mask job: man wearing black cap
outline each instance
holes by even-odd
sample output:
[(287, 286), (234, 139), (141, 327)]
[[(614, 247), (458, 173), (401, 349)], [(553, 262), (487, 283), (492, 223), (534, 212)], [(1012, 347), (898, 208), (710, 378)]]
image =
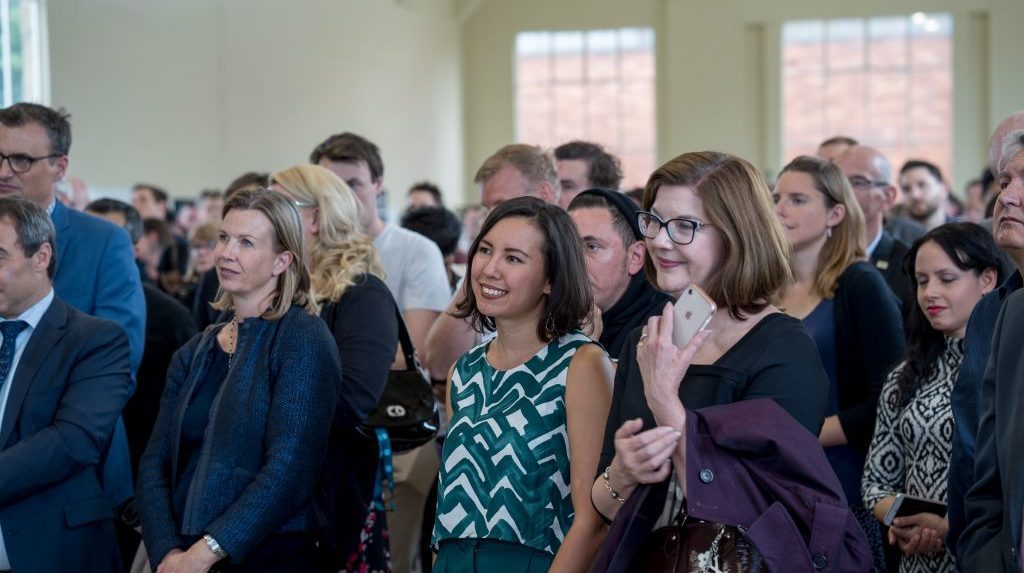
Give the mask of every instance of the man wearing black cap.
[(666, 302), (672, 301), (669, 295), (656, 289), (645, 277), (642, 271), (645, 254), (645, 245), (637, 223), (637, 208), (631, 200), (620, 192), (603, 189), (589, 189), (577, 195), (568, 206), (568, 210), (579, 231), (586, 255), (588, 274), (596, 305), (594, 334), (613, 359), (617, 358), (631, 330), (646, 323), (648, 317), (661, 313)]

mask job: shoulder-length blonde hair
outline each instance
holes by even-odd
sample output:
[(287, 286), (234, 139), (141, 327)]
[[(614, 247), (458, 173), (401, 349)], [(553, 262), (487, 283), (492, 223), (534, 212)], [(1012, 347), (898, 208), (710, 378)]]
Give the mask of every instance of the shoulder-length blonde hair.
[(360, 229), (358, 204), (349, 186), (330, 170), (317, 165), (304, 165), (295, 166), (272, 174), (271, 180), (296, 199), (314, 205), (318, 210), (319, 232), (310, 248), (313, 289), (319, 299), (337, 302), (348, 287), (354, 284), (354, 279), (363, 274), (372, 274), (383, 279), (384, 272), (373, 243)]
[[(644, 191), (643, 208), (650, 210), (662, 186), (684, 186), (693, 190), (701, 199), (710, 224), (719, 232), (722, 240), (721, 267), (714, 271), (703, 288), (720, 308), (727, 308), (732, 317), (742, 320), (745, 316), (760, 312), (773, 302), (780, 290), (792, 280), (790, 257), (791, 248), (776, 214), (768, 185), (758, 170), (748, 162), (738, 157), (718, 152), (694, 152), (681, 155), (667, 162), (651, 174)], [(644, 264), (646, 275), (655, 285), (657, 274), (649, 251)]]
[(818, 157), (804, 155), (796, 158), (783, 168), (780, 174), (788, 172), (804, 173), (811, 177), (814, 188), (824, 195), (826, 209), (830, 209), (837, 205), (843, 205), (845, 209), (845, 216), (832, 230), (831, 236), (825, 244), (819, 256), (818, 268), (813, 287), (815, 294), (826, 299), (834, 297), (839, 277), (850, 264), (865, 258), (866, 248), (864, 215), (845, 176), (836, 164)]
[[(288, 251), (291, 255), (291, 263), (277, 278), (277, 283), (271, 307), (261, 315), (264, 319), (275, 320), (282, 318), (288, 311), (292, 305), (298, 305), (311, 314), (318, 315), (319, 308), (311, 292), (310, 276), (302, 260), (303, 244), (303, 235), (301, 219), (296, 207), (282, 195), (262, 188), (239, 191), (230, 196), (225, 203), (222, 214), (225, 219), (231, 210), (253, 210), (262, 213), (270, 222), (274, 230), (273, 250), (278, 254)], [(234, 303), (232, 295), (221, 288), (211, 307), (223, 311), (234, 309)]]

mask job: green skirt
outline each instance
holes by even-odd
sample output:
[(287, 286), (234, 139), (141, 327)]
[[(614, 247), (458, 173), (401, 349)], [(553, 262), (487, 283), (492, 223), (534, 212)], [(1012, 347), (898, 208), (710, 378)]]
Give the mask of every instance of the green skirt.
[(553, 555), (520, 544), (484, 539), (447, 539), (440, 543), (436, 561), (432, 569), (433, 573), (547, 573), (553, 560)]

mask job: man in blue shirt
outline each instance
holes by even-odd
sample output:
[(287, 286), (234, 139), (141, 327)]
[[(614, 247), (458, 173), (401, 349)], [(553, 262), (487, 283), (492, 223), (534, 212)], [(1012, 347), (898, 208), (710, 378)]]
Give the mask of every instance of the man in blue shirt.
[[(69, 209), (56, 200), (56, 183), (63, 179), (68, 166), (71, 141), (71, 129), (67, 114), (38, 104), (19, 103), (0, 110), (0, 197), (19, 195), (32, 201), (48, 212), (56, 230), (57, 266), (52, 285), (56, 295), (68, 304), (87, 314), (112, 321), (124, 329), (130, 346), (130, 362), (133, 377), (141, 361), (145, 336), (145, 301), (130, 239), (124, 230), (104, 220)], [(109, 451), (104, 471), (104, 488), (117, 504), (131, 497), (132, 483), (126, 438), (120, 422)]]

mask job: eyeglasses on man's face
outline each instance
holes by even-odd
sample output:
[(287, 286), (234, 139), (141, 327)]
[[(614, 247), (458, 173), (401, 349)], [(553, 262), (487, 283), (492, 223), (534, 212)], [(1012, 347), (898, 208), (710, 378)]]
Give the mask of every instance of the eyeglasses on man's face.
[(710, 227), (711, 225), (691, 218), (681, 217), (665, 220), (652, 212), (638, 211), (638, 222), (641, 234), (650, 239), (655, 239), (664, 226), (669, 238), (672, 242), (682, 245), (690, 244), (694, 240), (696, 233), (705, 227)]
[(865, 177), (859, 176), (848, 177), (848, 180), (852, 188), (861, 191), (866, 191), (875, 187), (883, 187), (887, 185), (887, 182), (871, 180)]
[(7, 155), (0, 153), (0, 170), (5, 160), (13, 172), (17, 174), (21, 174), (30, 170), (35, 162), (46, 159), (61, 158), (62, 154), (52, 153), (48, 155), (37, 157), (18, 153)]

